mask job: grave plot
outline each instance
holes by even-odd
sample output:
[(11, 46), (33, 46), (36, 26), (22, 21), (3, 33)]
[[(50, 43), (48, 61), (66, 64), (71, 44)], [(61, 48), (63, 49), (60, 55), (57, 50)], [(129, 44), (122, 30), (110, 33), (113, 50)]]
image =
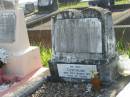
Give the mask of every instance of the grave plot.
[[(9, 56), (8, 61), (6, 66), (5, 64), (5, 68), (4, 68), (7, 74), (12, 74), (21, 77), (23, 77), (35, 68), (39, 68), (40, 66), (40, 62), (37, 52), (38, 54), (38, 48), (36, 47), (31, 47), (29, 41), (27, 33), (26, 25), (24, 20), (24, 16), (22, 10), (14, 7), (14, 9), (9, 9), (7, 10), (3, 8), (0, 11), (0, 30), (0, 48), (3, 48), (8, 50)], [(37, 65), (35, 64), (37, 63), (32, 60), (35, 58), (39, 65)], [(18, 67), (21, 66), (21, 68)], [(32, 55), (35, 54), (37, 55)], [(30, 60), (31, 60), (33, 61), (29, 61)], [(29, 64), (31, 65), (26, 65)], [(32, 66), (31, 68), (29, 67)]]
[[(117, 62), (116, 57), (117, 59), (115, 48), (115, 38), (112, 21), (111, 12), (108, 11), (100, 8), (90, 8), (82, 10), (77, 10), (73, 9), (64, 11), (60, 13), (53, 17), (52, 31), (53, 57), (50, 63), (51, 63), (50, 66), (51, 76), (46, 79), (36, 92), (32, 93), (29, 97), (84, 97), (112, 97), (110, 96), (116, 97), (116, 96), (125, 86), (129, 81), (130, 77), (119, 77), (116, 81), (116, 79), (119, 75), (117, 71), (116, 64)], [(94, 81), (94, 79), (96, 81), (96, 85)], [(56, 81), (57, 83), (53, 82)]]
[[(116, 95), (122, 90), (123, 90), (123, 89), (129, 81), (130, 79), (129, 77), (125, 77), (127, 78), (121, 78), (116, 84), (112, 85), (108, 85), (107, 87), (103, 87), (100, 91), (100, 93), (97, 91), (93, 90), (92, 85), (87, 83), (64, 83), (62, 82), (56, 83), (48, 81), (44, 81), (42, 85), (34, 92), (30, 95), (26, 97), (116, 97)], [(123, 97), (121, 96), (117, 96), (118, 97)], [(123, 95), (124, 91), (123, 93), (120, 93)]]
[(41, 12), (48, 12), (46, 13), (56, 11), (58, 8), (58, 1), (56, 0), (38, 0), (38, 11)]
[(89, 3), (89, 5), (96, 6), (96, 5), (104, 8), (112, 7), (115, 3), (115, 0), (90, 0)]
[[(27, 80), (33, 76), (33, 74), (41, 68), (41, 64), (40, 57), (39, 49), (38, 47), (30, 46), (30, 45), (27, 32), (26, 23), (25, 23), (23, 10), (22, 10), (17, 7), (18, 3), (18, 1), (14, 0), (1, 0), (0, 3), (0, 96), (3, 97), (4, 94), (8, 93), (13, 90), (16, 91), (18, 90), (18, 86), (24, 85)], [(6, 97), (10, 97), (12, 96), (8, 96)]]

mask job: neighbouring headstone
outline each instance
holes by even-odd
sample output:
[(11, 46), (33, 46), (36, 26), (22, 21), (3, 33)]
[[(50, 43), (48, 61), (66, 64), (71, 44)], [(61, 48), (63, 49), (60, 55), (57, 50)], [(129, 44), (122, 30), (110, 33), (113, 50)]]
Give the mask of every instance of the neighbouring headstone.
[(58, 1), (56, 0), (38, 0), (38, 11), (41, 12), (50, 12), (54, 11), (58, 9)]
[[(0, 9), (4, 7), (4, 9), (14, 9), (15, 7), (15, 1), (11, 0), (0, 0)], [(13, 1), (13, 2), (12, 3), (12, 1)]]
[(81, 1), (82, 0), (58, 0), (58, 2), (62, 4), (73, 3), (77, 3)]
[(115, 1), (116, 0), (97, 0), (98, 2), (98, 6), (103, 7), (103, 8), (106, 7), (110, 7), (114, 5)]
[(51, 73), (53, 79), (57, 80), (74, 81), (86, 81), (91, 79), (93, 75), (94, 72), (98, 72), (102, 81), (109, 81), (109, 82), (113, 81), (117, 77), (116, 66), (115, 62), (116, 62), (115, 40), (115, 35), (113, 27), (112, 17), (110, 12), (101, 8), (96, 7), (94, 8), (89, 8), (82, 10), (76, 10), (72, 9), (61, 12), (52, 18), (52, 39), (53, 53), (53, 57), (49, 65)]
[[(39, 49), (38, 47), (34, 47), (30, 46), (29, 40), (28, 37), (26, 25), (23, 10), (18, 8), (17, 7), (16, 0), (1, 0), (0, 3), (0, 48), (3, 48), (7, 50), (9, 54), (8, 57), (8, 61), (4, 68), (6, 74), (12, 76), (12, 75), (20, 77), (24, 77), (29, 74), (41, 67), (41, 65)], [(7, 6), (5, 5), (8, 5), (12, 7), (7, 8)], [(5, 3), (6, 1), (6, 4)]]
[(24, 14), (27, 15), (25, 14), (29, 14), (35, 11), (35, 6), (33, 2), (29, 2), (25, 4)]
[(91, 0), (90, 2), (89, 0), (89, 5), (97, 5), (104, 8), (113, 6), (115, 4), (115, 0)]

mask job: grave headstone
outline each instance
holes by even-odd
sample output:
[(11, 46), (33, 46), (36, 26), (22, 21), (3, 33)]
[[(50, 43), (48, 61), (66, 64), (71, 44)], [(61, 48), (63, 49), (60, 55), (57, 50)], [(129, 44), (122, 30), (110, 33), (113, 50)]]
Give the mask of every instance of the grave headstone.
[(52, 39), (53, 53), (53, 57), (49, 65), (51, 73), (53, 79), (57, 80), (72, 81), (86, 81), (91, 79), (93, 75), (94, 72), (98, 72), (102, 81), (113, 81), (116, 77), (117, 74), (116, 69), (116, 63), (115, 65), (116, 60), (115, 41), (115, 35), (113, 27), (111, 12), (108, 11), (101, 8), (96, 7), (94, 8), (89, 8), (82, 10), (76, 10), (72, 9), (61, 12), (53, 17), (52, 20)]
[(15, 1), (11, 0), (0, 0), (0, 8), (1, 10), (4, 6), (4, 9), (14, 9), (15, 7)]
[(6, 73), (6, 74), (10, 75), (14, 75), (20, 77), (24, 77), (30, 73), (41, 67), (40, 56), (39, 49), (38, 47), (34, 47), (30, 46), (30, 45), (28, 37), (26, 25), (23, 10), (18, 8), (17, 8), (15, 3), (17, 3), (16, 0), (7, 0), (6, 4), (7, 5), (13, 4), (13, 7), (9, 8), (5, 8), (5, 3), (4, 3), (6, 0), (1, 0), (0, 7), (1, 8), (0, 11), (0, 48), (8, 49), (6, 50), (9, 52), (8, 61), (4, 68)]
[(91, 0), (93, 1), (89, 1), (89, 5), (97, 5), (104, 8), (110, 7), (114, 5), (115, 4), (115, 0)]
[(71, 3), (76, 3), (82, 1), (80, 0), (58, 0), (60, 4), (61, 2), (61, 4), (64, 3), (62, 4)]
[(98, 2), (98, 6), (103, 7), (103, 8), (106, 7), (110, 7), (114, 5), (115, 0), (97, 0)]
[(56, 0), (38, 0), (38, 11), (41, 12), (50, 12), (54, 11), (58, 9), (58, 1)]
[(26, 3), (25, 6), (24, 14), (29, 14), (35, 11), (35, 8), (34, 3), (30, 2), (28, 3)]

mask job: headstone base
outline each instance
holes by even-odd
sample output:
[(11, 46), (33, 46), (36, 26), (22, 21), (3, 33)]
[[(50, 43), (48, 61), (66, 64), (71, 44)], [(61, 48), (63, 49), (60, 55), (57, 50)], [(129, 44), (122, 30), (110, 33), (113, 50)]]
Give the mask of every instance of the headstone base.
[(8, 64), (4, 67), (5, 71), (6, 74), (8, 75), (12, 75), (17, 76), (21, 78), (22, 78), (34, 71), (38, 69), (42, 66), (41, 64), (40, 57), (39, 48), (34, 46), (31, 46), (25, 50), (20, 52), (16, 52), (16, 54), (15, 54), (10, 57), (9, 56)]
[(109, 62), (105, 61), (107, 62), (98, 62), (100, 63), (99, 65), (97, 61), (97, 64), (92, 64), (84, 63), (80, 62), (82, 63), (72, 63), (58, 62), (54, 62), (53, 60), (49, 62), (49, 66), (51, 74), (51, 76), (53, 80), (53, 81), (57, 81), (74, 82), (90, 82), (91, 79), (93, 75), (93, 72), (99, 72), (100, 76), (100, 79), (104, 82), (113, 82), (118, 78), (119, 74), (118, 74), (116, 65), (117, 63), (117, 58), (112, 58), (114, 59), (109, 60)]

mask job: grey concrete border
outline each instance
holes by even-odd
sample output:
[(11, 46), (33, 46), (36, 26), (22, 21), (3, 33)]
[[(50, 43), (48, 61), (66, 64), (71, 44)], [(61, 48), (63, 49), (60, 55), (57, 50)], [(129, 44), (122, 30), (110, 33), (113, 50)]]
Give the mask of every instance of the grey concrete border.
[(130, 13), (129, 15), (130, 11), (130, 9), (129, 9), (125, 11), (119, 15), (115, 16), (113, 14), (113, 19), (114, 25), (116, 25), (130, 17)]
[(1, 97), (27, 97), (28, 96), (38, 89), (38, 87), (42, 85), (44, 81), (44, 80), (50, 73), (48, 68), (45, 69), (47, 70), (45, 70), (36, 76), (34, 77), (30, 80), (30, 79), (25, 82), (22, 86), (20, 86), (14, 91), (8, 93)]

